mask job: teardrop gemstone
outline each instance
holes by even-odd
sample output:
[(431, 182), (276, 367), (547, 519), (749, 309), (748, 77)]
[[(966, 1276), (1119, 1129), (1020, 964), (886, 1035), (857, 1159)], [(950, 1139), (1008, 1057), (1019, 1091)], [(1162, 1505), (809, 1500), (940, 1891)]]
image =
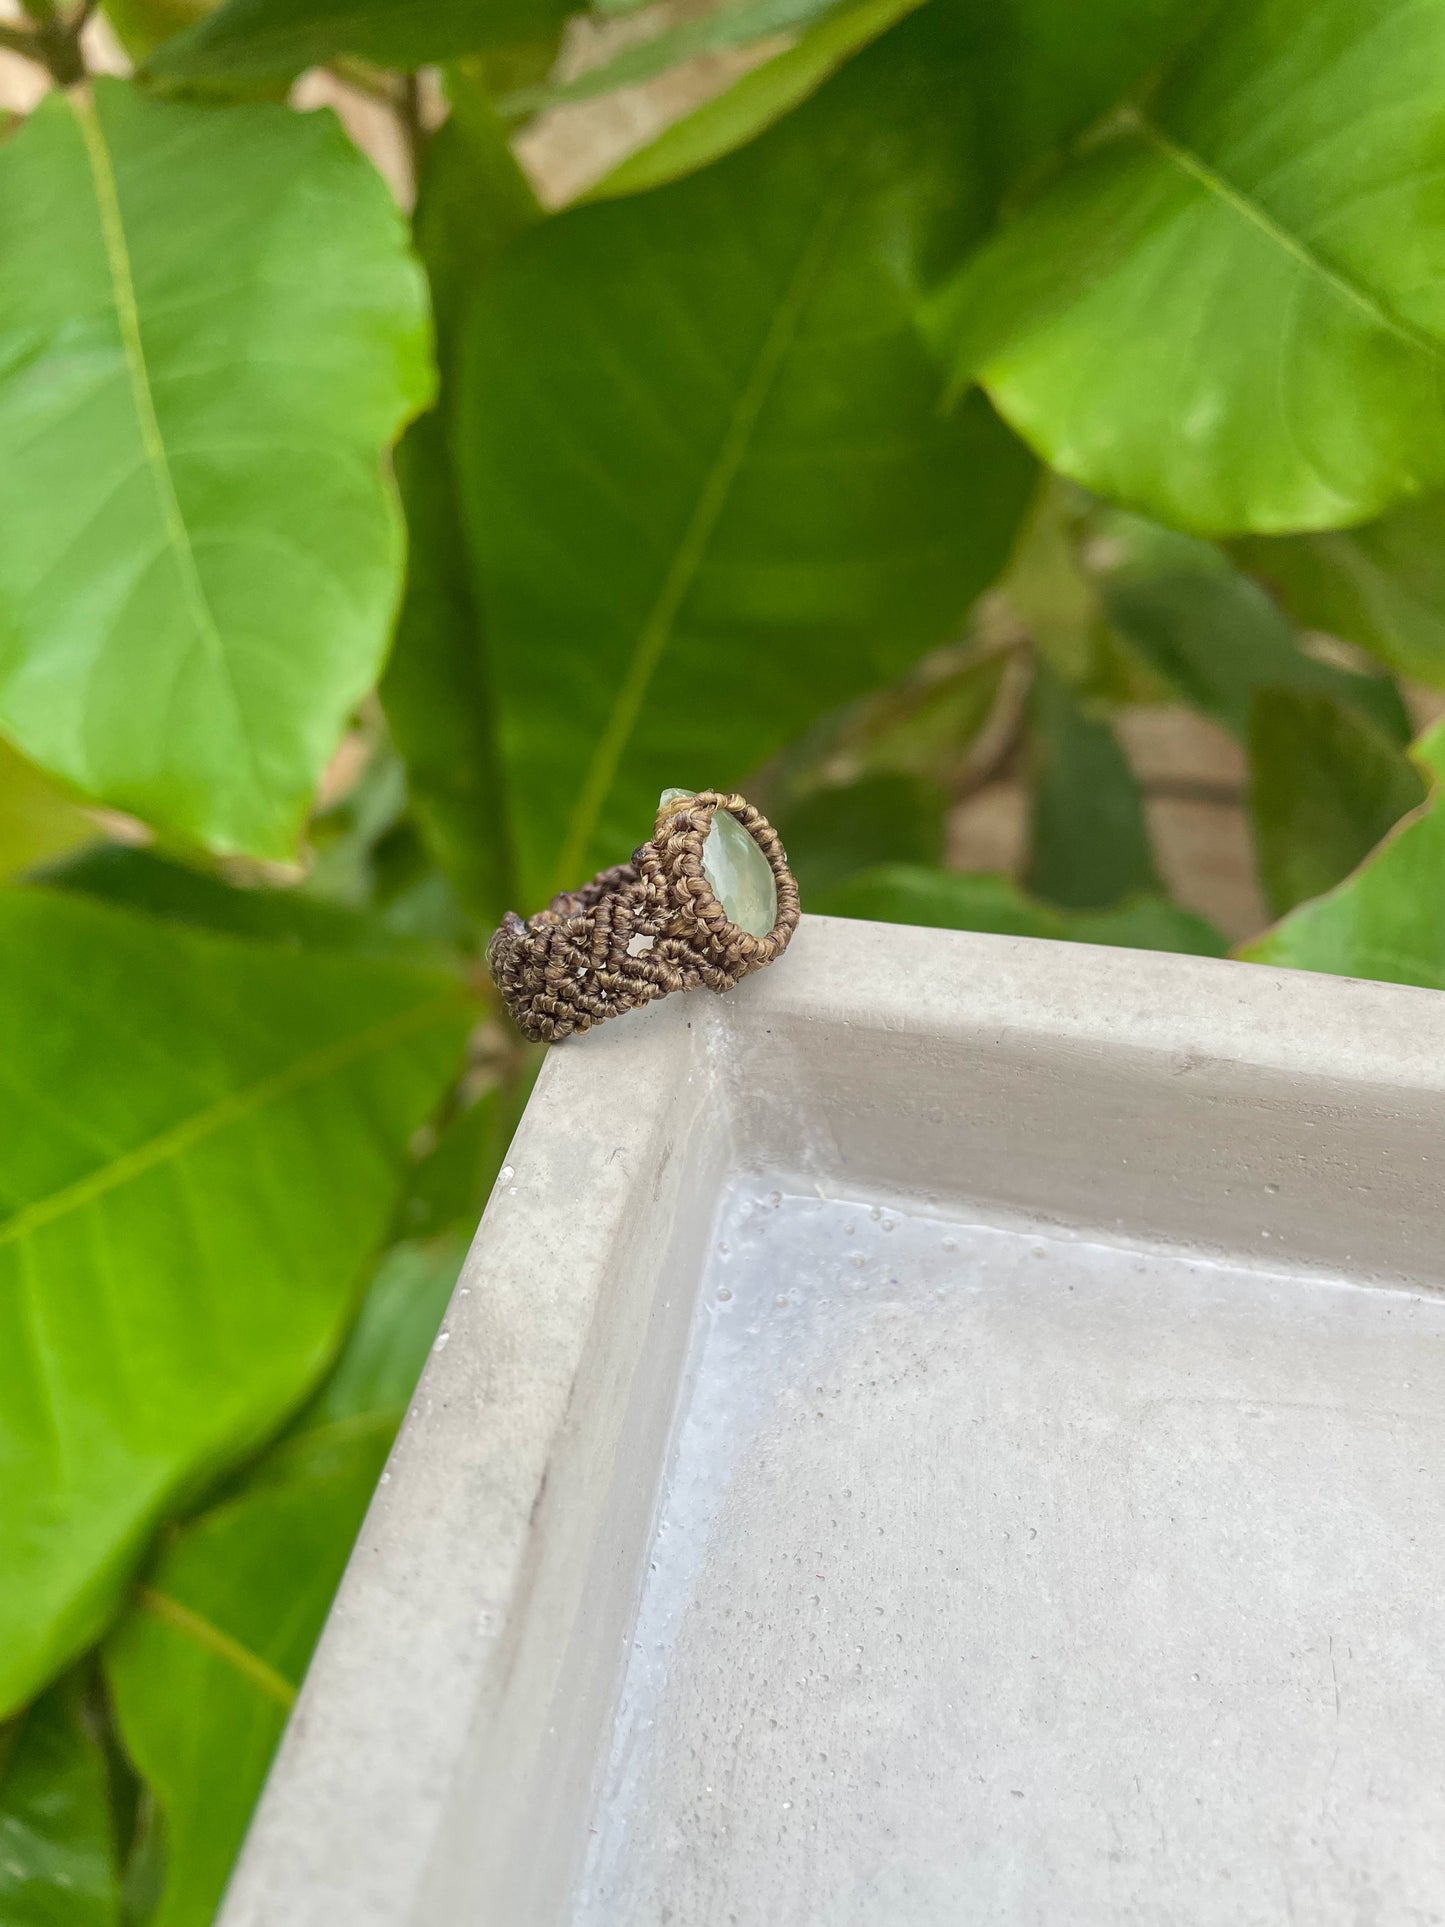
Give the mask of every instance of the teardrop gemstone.
[[(703, 873), (729, 920), (747, 933), (760, 938), (770, 935), (778, 920), (776, 881), (768, 860), (750, 834), (730, 813), (719, 808), (714, 814), (702, 850)], [(696, 793), (671, 787), (663, 791), (658, 808)]]

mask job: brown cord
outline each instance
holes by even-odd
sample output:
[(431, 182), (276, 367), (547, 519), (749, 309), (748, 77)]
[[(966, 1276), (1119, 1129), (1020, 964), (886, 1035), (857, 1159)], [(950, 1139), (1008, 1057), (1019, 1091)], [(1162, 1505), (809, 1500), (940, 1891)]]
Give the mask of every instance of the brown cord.
[[(630, 862), (604, 871), (578, 891), (561, 893), (529, 920), (509, 911), (488, 945), (488, 967), (519, 1029), (529, 1040), (554, 1042), (676, 991), (706, 987), (721, 993), (783, 954), (800, 919), (798, 890), (776, 831), (741, 795), (706, 791), (678, 800), (661, 811), (653, 838), (637, 850)], [(730, 812), (757, 843), (771, 866), (776, 883), (778, 915), (770, 935), (756, 938), (729, 921), (702, 870), (702, 845), (718, 808)]]

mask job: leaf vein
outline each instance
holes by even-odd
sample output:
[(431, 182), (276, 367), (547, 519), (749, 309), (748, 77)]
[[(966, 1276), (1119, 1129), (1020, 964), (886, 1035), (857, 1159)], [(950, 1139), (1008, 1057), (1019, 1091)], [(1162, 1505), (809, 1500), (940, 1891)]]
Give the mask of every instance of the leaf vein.
[(656, 670), (672, 637), (677, 616), (704, 560), (707, 546), (720, 520), (776, 376), (797, 333), (803, 311), (852, 198), (851, 189), (824, 202), (812, 234), (762, 340), (747, 380), (735, 399), (716, 455), (704, 479), (688, 524), (637, 639), (629, 667), (601, 731), (559, 855), (554, 890), (563, 890), (585, 859), (587, 847)]
[(255, 757), (222, 638), (201, 579), (177, 493), (158, 417), (142, 337), (139, 309), (117, 183), (107, 143), (92, 100), (77, 93), (72, 102), (88, 158), (126, 368), (142, 446), (154, 484), (163, 527), (179, 569), (183, 591), (200, 638), (217, 665), (236, 712), (240, 740), (254, 769)]
[(1191, 149), (1173, 139), (1138, 110), (1131, 110), (1130, 120), (1144, 139), (1171, 163), (1271, 239), (1279, 247), (1371, 318), (1377, 325), (1435, 362), (1445, 358), (1441, 344), (1391, 311), (1374, 294), (1314, 252), (1305, 242), (1279, 223), (1264, 206), (1236, 186)]
[(202, 1615), (171, 1596), (149, 1586), (140, 1586), (136, 1596), (138, 1606), (214, 1656), (224, 1661), (259, 1688), (265, 1695), (288, 1711), (296, 1699), (297, 1688), (266, 1660)]
[(0, 1246), (21, 1241), (55, 1220), (83, 1207), (168, 1160), (180, 1157), (210, 1136), (302, 1088), (335, 1073), (367, 1055), (390, 1047), (425, 1029), (458, 1007), (454, 992), (408, 1010), (391, 1019), (311, 1053), (242, 1090), (228, 1094), (210, 1106), (179, 1121), (145, 1143), (57, 1191), (23, 1208), (0, 1226)]

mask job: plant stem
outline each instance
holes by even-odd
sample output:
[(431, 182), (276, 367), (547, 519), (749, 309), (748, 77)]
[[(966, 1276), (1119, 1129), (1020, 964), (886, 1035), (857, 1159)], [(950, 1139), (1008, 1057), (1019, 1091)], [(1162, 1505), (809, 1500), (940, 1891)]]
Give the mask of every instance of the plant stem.
[(14, 53), (44, 66), (47, 62), (36, 35), (23, 29), (0, 24), (0, 48)]
[(58, 86), (68, 88), (86, 78), (86, 68), (80, 44), (81, 35), (95, 9), (96, 0), (85, 0), (68, 19), (62, 17), (51, 0), (22, 0), (26, 11), (36, 23), (32, 31), (0, 25), (0, 46), (33, 61), (47, 70)]
[(423, 115), (419, 75), (414, 71), (402, 74), (397, 102), (397, 112), (406, 141), (412, 176), (413, 193), (418, 192), (429, 138)]
[(1161, 774), (1153, 777), (1141, 779), (1140, 786), (1147, 798), (1203, 804), (1224, 808), (1241, 808), (1248, 802), (1248, 791), (1245, 785), (1224, 780)]
[(1029, 691), (1033, 676), (1033, 649), (1021, 638), (1004, 645), (1011, 659), (1005, 672), (992, 714), (979, 733), (950, 791), (955, 806), (1006, 775), (1017, 755), (1026, 734)]
[(391, 75), (360, 60), (345, 56), (339, 56), (328, 64), (326, 71), (348, 88), (369, 98), (395, 108), (397, 98)]

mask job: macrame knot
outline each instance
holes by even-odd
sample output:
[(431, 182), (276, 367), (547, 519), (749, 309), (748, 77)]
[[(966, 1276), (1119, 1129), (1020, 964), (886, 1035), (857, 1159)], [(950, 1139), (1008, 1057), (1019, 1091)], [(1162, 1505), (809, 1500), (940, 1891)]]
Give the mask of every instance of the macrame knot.
[[(722, 992), (783, 954), (800, 919), (798, 891), (777, 832), (741, 795), (705, 791), (663, 806), (654, 835), (627, 863), (605, 870), (579, 890), (560, 892), (545, 909), (525, 920), (510, 910), (488, 944), (489, 970), (517, 1026), (530, 1041), (555, 1042), (671, 993), (700, 987)], [(759, 938), (730, 921), (704, 871), (703, 846), (717, 810), (729, 812), (758, 846), (772, 870), (777, 896), (777, 917), (771, 932)]]

